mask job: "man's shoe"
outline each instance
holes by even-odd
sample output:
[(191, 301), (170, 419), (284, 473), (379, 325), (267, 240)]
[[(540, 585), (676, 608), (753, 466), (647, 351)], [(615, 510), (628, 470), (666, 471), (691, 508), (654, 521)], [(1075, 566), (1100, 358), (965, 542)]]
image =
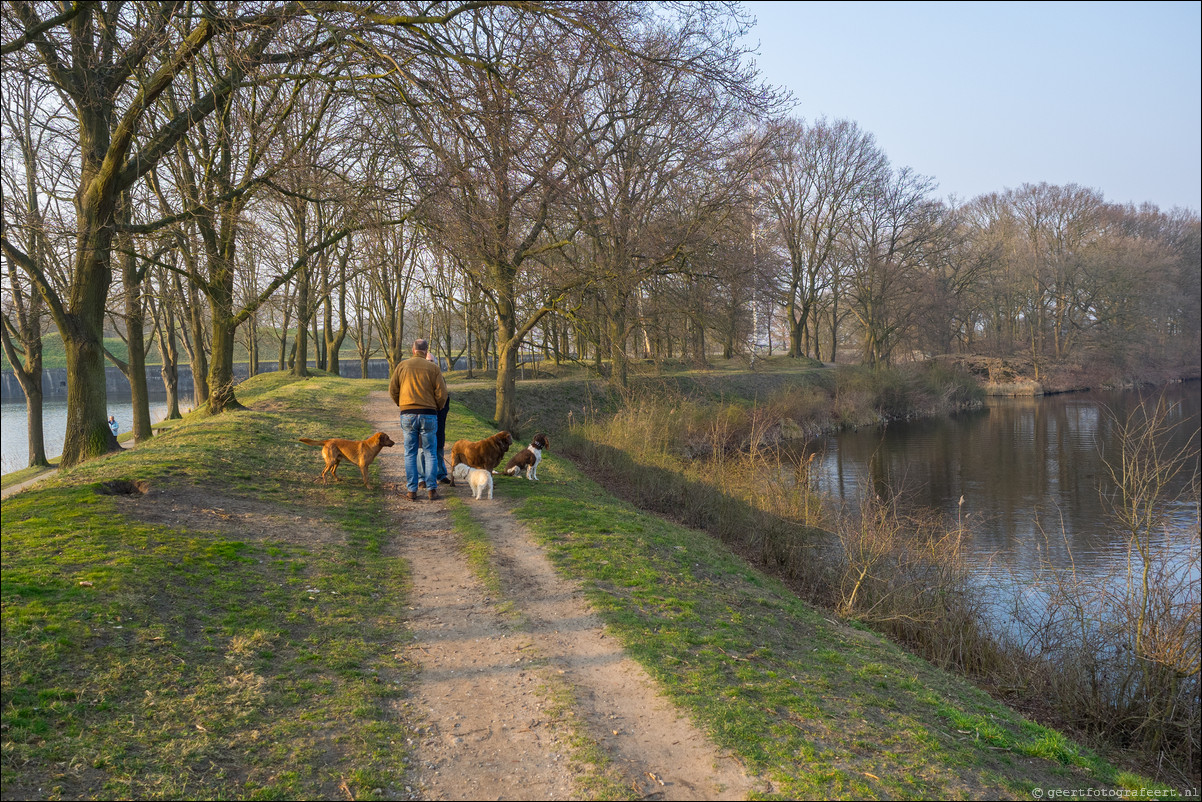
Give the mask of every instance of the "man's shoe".
[(417, 501), (417, 495), (415, 491), (407, 491), (407, 498), (412, 501)]
[(444, 476), (445, 477), (442, 477), (438, 480), (440, 484), (448, 485), (450, 484), (450, 480), (448, 477)]
[(433, 488), (429, 490), (429, 500), (436, 500), (439, 498), (437, 490)]
[(426, 489), (426, 484), (425, 480), (420, 480), (418, 485), (418, 489)]

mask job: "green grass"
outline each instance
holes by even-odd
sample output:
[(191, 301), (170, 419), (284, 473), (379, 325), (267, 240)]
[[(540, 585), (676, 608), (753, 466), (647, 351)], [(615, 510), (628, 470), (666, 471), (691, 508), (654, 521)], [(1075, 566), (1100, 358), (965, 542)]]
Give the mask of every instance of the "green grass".
[[(5, 489), (30, 479), (37, 477), (54, 470), (56, 468), (34, 467), (29, 467), (5, 474), (0, 479), (0, 489)], [(54, 459), (50, 463), (56, 466), (58, 460)]]
[[(344, 415), (362, 402), (366, 386), (341, 380), (300, 381), (269, 375), (240, 386), (239, 398), (257, 409), (191, 422), (126, 453), (92, 461), (3, 504), (3, 719), (2, 774), (6, 797), (95, 798), (341, 798), (343, 784), (358, 798), (403, 790), (406, 727), (394, 711), (409, 679), (395, 654), (405, 639), (403, 608), (404, 565), (381, 554), (380, 497), (351, 482), (324, 488), (311, 481), (320, 468), (315, 451), (296, 443), (296, 436), (337, 428), (348, 436), (367, 436), (367, 426)], [(258, 529), (250, 517), (223, 525), (222, 514), (240, 500), (262, 506), (261, 514), (325, 527), (328, 539), (276, 538), (281, 529)], [(147, 521), (136, 511), (157, 508), (160, 519), (191, 510), (170, 511), (172, 496), (213, 504), (212, 526)], [(96, 483), (120, 478), (149, 480), (151, 492), (140, 500), (96, 494)]]

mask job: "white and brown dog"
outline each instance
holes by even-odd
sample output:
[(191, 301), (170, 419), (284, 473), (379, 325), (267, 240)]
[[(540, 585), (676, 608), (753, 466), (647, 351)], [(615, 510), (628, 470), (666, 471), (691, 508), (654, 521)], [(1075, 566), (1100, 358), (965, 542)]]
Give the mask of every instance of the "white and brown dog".
[(504, 471), (505, 475), (516, 476), (525, 470), (527, 480), (538, 481), (537, 469), (542, 457), (542, 451), (548, 448), (549, 442), (546, 434), (540, 432), (533, 439), (530, 445), (512, 458), (508, 463)]
[(475, 499), (480, 500), (486, 491), (488, 499), (492, 500), (493, 481), (491, 472), (481, 469), (473, 468), (464, 463), (458, 463), (453, 470), (453, 475), (458, 481), (467, 482)]

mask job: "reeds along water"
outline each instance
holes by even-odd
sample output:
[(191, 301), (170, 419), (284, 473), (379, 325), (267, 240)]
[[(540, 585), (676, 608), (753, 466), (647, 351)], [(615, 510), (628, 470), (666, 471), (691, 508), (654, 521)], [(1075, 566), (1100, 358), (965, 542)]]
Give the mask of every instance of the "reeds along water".
[[(1182, 420), (1172, 420), (1162, 398), (1146, 401), (1124, 417), (1112, 416), (1117, 446), (1106, 459), (1112, 487), (1105, 498), (1112, 528), (1127, 542), (1126, 560), (1113, 565), (1108, 575), (1079, 575), (1073, 562), (1044, 560), (1039, 579), (1040, 593), (1015, 604), (1015, 628), (1024, 656), (1030, 656), (1028, 674), (1068, 720), (1181, 769), (1185, 779), (1197, 782), (1202, 724), (1202, 586), (1202, 543), (1199, 532), (1197, 440), (1169, 437)], [(1190, 481), (1179, 481), (1184, 471)]]
[[(935, 663), (964, 671), (1016, 700), (1143, 756), (1149, 768), (1167, 779), (1197, 780), (1199, 753), (1199, 638), (1197, 482), (1192, 482), (1195, 524), (1165, 536), (1163, 516), (1153, 513), (1174, 500), (1161, 497), (1168, 474), (1197, 465), (1196, 444), (1173, 455), (1162, 452), (1147, 429), (1168, 425), (1152, 411), (1116, 424), (1130, 428), (1127, 451), (1112, 458), (1116, 487), (1125, 488), (1113, 501), (1113, 525), (1128, 531), (1131, 557), (1108, 582), (1075, 574), (1071, 564), (1045, 562), (1036, 593), (1026, 593), (1031, 577), (1008, 585), (1013, 623), (1003, 628), (990, 623), (985, 606), (999, 604), (978, 591), (965, 558), (966, 526), (932, 511), (907, 509), (897, 496), (869, 494), (853, 509), (841, 509), (814, 491), (808, 477), (813, 458), (782, 446), (782, 422), (802, 417), (779, 397), (761, 405), (702, 403), (672, 398), (643, 400), (602, 421), (577, 426), (568, 446), (604, 473), (615, 472), (636, 504), (708, 531), (782, 575), (807, 599), (870, 625)], [(808, 393), (795, 395), (812, 415), (818, 398)]]

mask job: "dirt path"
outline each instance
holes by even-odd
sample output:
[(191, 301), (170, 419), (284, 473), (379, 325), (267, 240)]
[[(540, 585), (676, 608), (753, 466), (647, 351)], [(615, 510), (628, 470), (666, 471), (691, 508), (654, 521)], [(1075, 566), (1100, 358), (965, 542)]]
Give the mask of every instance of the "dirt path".
[[(441, 488), (464, 499), (478, 522), (490, 533), (505, 598), (493, 598), (467, 565), (443, 502), (404, 499), (403, 447), (380, 454), (381, 475), (391, 488), (389, 504), (395, 528), (394, 544), (411, 567), (410, 622), (415, 639), (406, 656), (420, 668), (419, 681), (409, 702), (425, 725), (415, 749), (414, 796), (429, 799), (567, 799), (588, 797), (601, 781), (597, 773), (571, 758), (583, 734), (609, 758), (605, 781), (623, 786), (637, 797), (688, 800), (745, 798), (752, 789), (768, 789), (745, 774), (736, 760), (720, 754), (696, 727), (656, 691), (653, 681), (608, 635), (575, 586), (559, 577), (528, 531), (507, 511), (501, 486), (493, 501), (473, 501), (466, 488)], [(397, 410), (385, 393), (373, 393), (368, 402), (368, 419), (377, 430), (397, 432)]]
[(52, 469), (47, 470), (35, 476), (0, 490), (0, 500), (9, 498), (10, 496), (23, 491), (44, 480), (54, 475), (56, 471)]

